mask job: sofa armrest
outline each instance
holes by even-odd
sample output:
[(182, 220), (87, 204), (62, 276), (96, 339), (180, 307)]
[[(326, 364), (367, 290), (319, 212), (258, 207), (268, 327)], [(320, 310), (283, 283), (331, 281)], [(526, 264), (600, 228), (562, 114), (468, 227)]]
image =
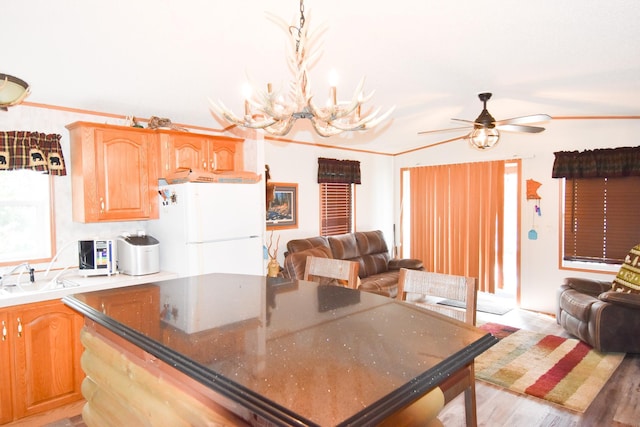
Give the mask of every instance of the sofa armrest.
[(602, 293), (611, 290), (612, 283), (609, 281), (595, 279), (583, 278), (569, 277), (565, 278), (563, 284), (579, 292), (588, 294), (596, 297)]
[(424, 268), (422, 260), (416, 259), (394, 259), (389, 260), (388, 267), (389, 270), (398, 270), (402, 268), (417, 270), (421, 270)]
[(634, 309), (640, 309), (640, 294), (632, 294), (613, 291), (607, 291), (600, 294), (598, 298), (602, 301), (619, 305)]

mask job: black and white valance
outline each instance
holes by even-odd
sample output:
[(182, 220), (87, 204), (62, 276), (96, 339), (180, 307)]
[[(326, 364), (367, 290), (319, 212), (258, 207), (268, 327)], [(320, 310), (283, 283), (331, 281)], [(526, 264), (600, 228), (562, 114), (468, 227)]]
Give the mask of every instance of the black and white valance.
[(57, 134), (47, 134), (38, 132), (20, 131), (0, 131), (0, 171), (6, 171), (22, 169), (27, 169), (44, 172), (53, 175), (63, 176), (66, 175), (66, 168), (60, 143), (61, 135)]

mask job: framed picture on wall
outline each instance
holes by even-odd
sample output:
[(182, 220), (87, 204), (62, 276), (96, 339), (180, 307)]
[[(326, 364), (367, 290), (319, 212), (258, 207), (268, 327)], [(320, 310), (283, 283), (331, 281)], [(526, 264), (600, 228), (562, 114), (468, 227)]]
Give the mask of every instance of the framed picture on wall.
[(298, 185), (294, 183), (280, 183), (270, 182), (267, 186), (267, 201), (266, 224), (267, 230), (278, 229), (297, 228), (297, 191)]

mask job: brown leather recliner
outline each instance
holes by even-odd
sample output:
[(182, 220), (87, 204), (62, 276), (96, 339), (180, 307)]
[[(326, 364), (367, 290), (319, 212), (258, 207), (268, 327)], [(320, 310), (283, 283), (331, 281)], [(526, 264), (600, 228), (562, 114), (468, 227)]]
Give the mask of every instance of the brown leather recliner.
[(568, 332), (602, 352), (613, 352), (640, 353), (640, 294), (632, 294), (613, 291), (611, 282), (593, 279), (579, 278), (570, 277), (565, 279), (563, 284), (558, 291), (557, 323)]

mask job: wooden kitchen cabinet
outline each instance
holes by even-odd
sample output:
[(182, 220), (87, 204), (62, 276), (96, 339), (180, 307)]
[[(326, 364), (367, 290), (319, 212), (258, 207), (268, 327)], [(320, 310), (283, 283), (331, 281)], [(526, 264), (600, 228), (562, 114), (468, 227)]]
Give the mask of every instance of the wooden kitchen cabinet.
[(137, 330), (154, 339), (159, 339), (160, 335), (160, 294), (158, 286), (149, 284), (150, 285), (140, 285), (128, 288), (119, 288), (96, 292), (87, 297), (87, 303), (95, 307), (99, 307), (102, 312), (115, 319), (133, 327)]
[(157, 219), (159, 214), (158, 207), (158, 184), (160, 151), (155, 133), (142, 129), (82, 122), (77, 122), (67, 126), (71, 139), (71, 163), (73, 220), (80, 222), (121, 221)]
[(235, 171), (242, 170), (242, 146), (243, 140), (228, 137), (198, 134), (176, 131), (166, 131), (162, 130), (157, 132), (160, 139), (162, 152), (161, 157), (161, 177), (165, 177), (182, 169), (187, 169), (211, 172)]
[(6, 311), (0, 310), (0, 425), (13, 420), (12, 401), (12, 377), (11, 373), (13, 372), (9, 336), (8, 316)]
[(3, 333), (0, 343), (0, 355), (2, 374), (0, 378), (0, 423), (4, 423), (47, 411), (82, 399), (81, 384), (84, 377), (80, 363), (82, 348), (80, 341), (80, 333), (83, 323), (83, 317), (59, 301), (47, 301), (11, 307), (0, 310), (0, 326), (6, 326), (6, 334)]

